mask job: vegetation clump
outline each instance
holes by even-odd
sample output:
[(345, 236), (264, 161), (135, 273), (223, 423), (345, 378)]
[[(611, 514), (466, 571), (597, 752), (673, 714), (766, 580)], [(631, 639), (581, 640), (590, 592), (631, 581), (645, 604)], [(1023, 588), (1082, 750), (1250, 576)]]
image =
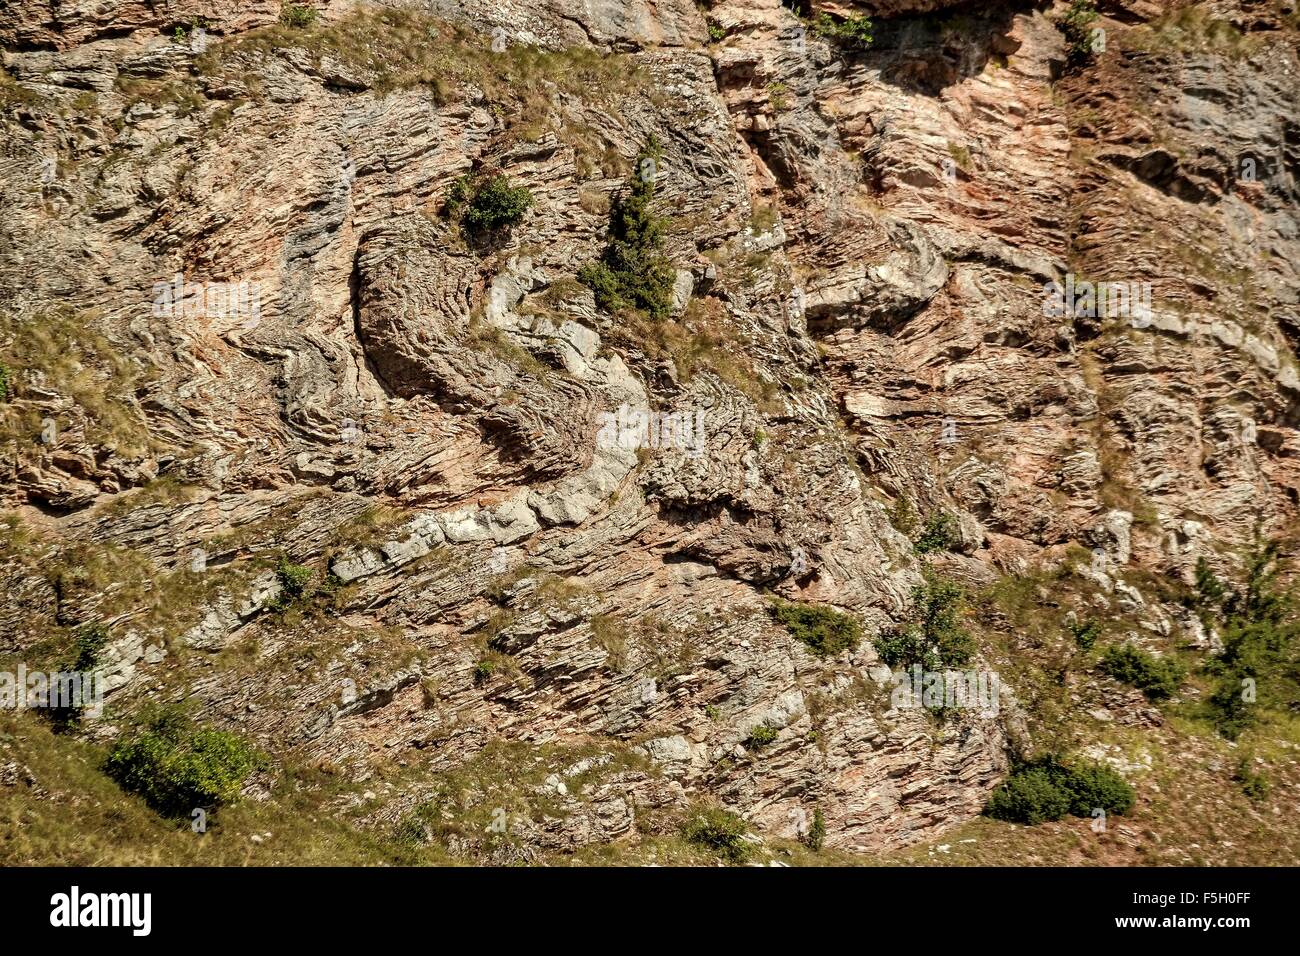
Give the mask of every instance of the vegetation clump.
[(1098, 17), (1093, 0), (1072, 0), (1070, 7), (1064, 15), (1058, 20), (1057, 25), (1065, 37), (1068, 45), (1067, 56), (1069, 62), (1076, 65), (1085, 63), (1094, 55), (1094, 34), (1092, 26)]
[(281, 595), (276, 604), (281, 608), (293, 605), (309, 596), (310, 585), (315, 575), (314, 571), (308, 567), (292, 563), (285, 559), (281, 559), (276, 568), (276, 575), (282, 590)]
[(472, 234), (490, 233), (517, 224), (535, 201), (527, 187), (511, 185), (504, 173), (481, 179), (468, 174), (454, 181), (449, 191), (446, 206), (449, 215), (460, 218), (462, 226)]
[(735, 814), (717, 807), (705, 807), (694, 811), (683, 827), (682, 832), (686, 841), (701, 847), (731, 863), (744, 863), (752, 853), (752, 846), (746, 839), (748, 827), (744, 820)]
[(1091, 650), (1095, 645), (1096, 641), (1103, 631), (1100, 623), (1094, 620), (1074, 622), (1068, 626), (1077, 646), (1084, 651)]
[(1174, 660), (1159, 658), (1132, 644), (1109, 646), (1103, 656), (1101, 663), (1102, 670), (1117, 680), (1140, 689), (1149, 699), (1156, 700), (1168, 698), (1176, 693), (1183, 677), (1182, 669)]
[(1067, 814), (1090, 818), (1098, 809), (1107, 814), (1123, 815), (1132, 809), (1136, 799), (1132, 787), (1114, 770), (1100, 763), (1089, 761), (1063, 762), (1055, 756), (1048, 756), (1021, 764), (991, 795), (984, 812), (991, 818), (1030, 825), (1061, 819)]
[(819, 36), (840, 45), (853, 48), (867, 48), (873, 43), (873, 24), (868, 16), (849, 16), (839, 20), (822, 11), (812, 22), (813, 31)]
[(815, 808), (813, 822), (805, 838), (805, 844), (814, 852), (820, 851), (824, 846), (826, 835), (825, 817), (821, 808)]
[(953, 550), (960, 540), (956, 518), (948, 512), (940, 511), (930, 517), (914, 542), (914, 547), (917, 553), (922, 554)]
[(675, 271), (663, 252), (665, 220), (652, 212), (650, 208), (654, 198), (657, 167), (662, 155), (658, 142), (652, 136), (637, 156), (635, 170), (623, 194), (616, 197), (611, 208), (607, 245), (600, 259), (582, 266), (577, 275), (578, 280), (591, 289), (600, 308), (614, 313), (624, 309), (639, 309), (656, 319), (666, 318), (671, 310)]
[(196, 808), (212, 809), (235, 801), (248, 775), (261, 764), (263, 759), (256, 749), (232, 732), (196, 725), (180, 708), (170, 707), (153, 714), (144, 725), (118, 739), (107, 758), (106, 771), (123, 789), (139, 794), (154, 809), (166, 816), (187, 816)]
[(280, 20), (285, 26), (298, 29), (308, 28), (317, 22), (318, 11), (309, 6), (296, 4), (285, 4), (282, 8)]
[(1245, 580), (1239, 587), (1230, 587), (1214, 575), (1206, 565), (1198, 564), (1196, 601), (1205, 623), (1220, 633), (1224, 649), (1204, 668), (1216, 683), (1207, 703), (1210, 718), (1222, 736), (1234, 740), (1268, 713), (1293, 713), (1300, 708), (1300, 627), (1293, 590), (1278, 585), (1278, 542), (1270, 541), (1258, 545), (1247, 558)]
[(962, 624), (965, 607), (964, 591), (958, 584), (939, 576), (927, 569), (924, 573), (924, 582), (912, 590), (913, 617), (907, 624), (882, 631), (874, 642), (882, 661), (892, 668), (919, 665), (928, 672), (963, 665), (974, 655), (975, 641)]
[(765, 722), (753, 727), (743, 742), (743, 746), (752, 752), (762, 749), (775, 741), (778, 735), (778, 729), (770, 724)]
[(817, 655), (823, 657), (834, 656), (844, 650), (856, 647), (862, 637), (859, 623), (852, 617), (827, 607), (780, 601), (774, 604), (775, 616), (795, 638), (803, 642)]

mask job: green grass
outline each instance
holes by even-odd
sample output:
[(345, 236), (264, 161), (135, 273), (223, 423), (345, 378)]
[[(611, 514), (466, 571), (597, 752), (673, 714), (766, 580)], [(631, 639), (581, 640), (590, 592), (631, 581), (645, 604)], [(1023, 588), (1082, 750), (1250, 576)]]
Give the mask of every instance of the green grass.
[(773, 612), (778, 622), (784, 625), (792, 636), (803, 643), (815, 654), (820, 657), (835, 656), (845, 650), (855, 648), (861, 640), (861, 625), (854, 618), (828, 607), (782, 601), (778, 599), (773, 601)]
[(682, 833), (687, 842), (703, 848), (726, 862), (734, 864), (743, 863), (752, 857), (753, 848), (745, 838), (749, 829), (745, 821), (733, 813), (714, 806), (701, 806), (694, 810), (682, 828)]
[[(0, 359), (7, 371), (8, 401), (0, 405), (0, 443), (10, 441), (30, 447), (40, 441), (43, 415), (28, 403), (25, 381), (35, 374), (45, 388), (68, 398), (86, 417), (86, 438), (92, 443), (131, 459), (163, 447), (151, 434), (133, 395), (147, 377), (97, 330), (95, 315), (59, 310), (24, 319), (0, 312)], [(63, 415), (54, 416), (61, 432), (69, 426)]]

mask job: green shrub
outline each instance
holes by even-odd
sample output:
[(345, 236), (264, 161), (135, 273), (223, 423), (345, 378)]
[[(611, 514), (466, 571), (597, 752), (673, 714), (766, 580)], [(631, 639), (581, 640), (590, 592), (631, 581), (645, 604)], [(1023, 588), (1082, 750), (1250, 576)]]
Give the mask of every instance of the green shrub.
[(1091, 650), (1095, 645), (1097, 639), (1102, 633), (1102, 625), (1094, 620), (1074, 622), (1069, 627), (1077, 647), (1085, 651)]
[(1080, 762), (1067, 767), (1061, 767), (1060, 784), (1070, 796), (1070, 814), (1082, 817), (1089, 817), (1094, 809), (1101, 808), (1108, 814), (1125, 815), (1135, 804), (1135, 794), (1131, 786), (1113, 769), (1101, 763), (1093, 762)]
[(777, 620), (785, 626), (791, 635), (805, 644), (817, 655), (824, 657), (838, 655), (842, 650), (855, 648), (861, 639), (860, 625), (854, 618), (827, 607), (781, 601), (775, 601), (774, 612)]
[(473, 674), (473, 679), (476, 684), (480, 684), (489, 679), (496, 669), (496, 661), (486, 658), (479, 661), (476, 665)]
[(984, 813), (995, 819), (1032, 825), (1047, 821), (1058, 820), (1069, 812), (1070, 802), (1068, 794), (1063, 791), (1049, 772), (1041, 768), (1031, 768), (1018, 771), (996, 789), (990, 797)]
[(940, 511), (931, 516), (914, 543), (916, 552), (922, 554), (953, 550), (960, 540), (957, 522), (953, 515)]
[(1132, 809), (1136, 798), (1132, 788), (1116, 771), (1099, 763), (1087, 761), (1063, 763), (1052, 755), (1019, 765), (1009, 778), (992, 793), (985, 809), (985, 814), (995, 819), (1032, 825), (1061, 818), (1067, 814), (1089, 818), (1095, 809), (1101, 809), (1108, 814), (1123, 815)]
[[(1300, 645), (1294, 592), (1278, 588), (1278, 542), (1271, 541), (1256, 546), (1247, 559), (1246, 579), (1241, 586), (1229, 589), (1207, 572), (1198, 571), (1199, 597), (1207, 625), (1219, 628), (1224, 645), (1221, 653), (1206, 664), (1206, 670), (1217, 682), (1205, 705), (1220, 734), (1234, 740), (1267, 712), (1288, 713), (1300, 710)], [(1217, 614), (1208, 610), (1220, 599)]]
[(1228, 595), (1227, 589), (1223, 582), (1215, 575), (1205, 557), (1199, 557), (1196, 564), (1195, 575), (1196, 606), (1203, 611), (1213, 613), (1221, 609)]
[(315, 572), (308, 567), (291, 563), (286, 559), (281, 559), (276, 568), (276, 574), (283, 592), (277, 602), (280, 607), (286, 607), (299, 601), (308, 596), (310, 584), (314, 576)]
[(1111, 645), (1105, 652), (1101, 662), (1101, 669), (1115, 679), (1138, 688), (1150, 699), (1156, 700), (1170, 697), (1177, 692), (1183, 676), (1181, 667), (1173, 660), (1157, 657), (1131, 644)]
[(1266, 798), (1271, 788), (1268, 779), (1253, 769), (1250, 756), (1242, 756), (1238, 762), (1233, 778), (1238, 782), (1244, 795), (1253, 802), (1261, 802)]
[(772, 744), (777, 738), (779, 730), (767, 723), (763, 723), (753, 727), (743, 743), (744, 747), (752, 752)]
[(10, 395), (11, 385), (11, 373), (6, 363), (0, 362), (0, 402), (7, 402)]
[(965, 664), (975, 653), (974, 639), (960, 624), (964, 609), (964, 592), (956, 583), (939, 577), (927, 569), (924, 573), (924, 582), (913, 589), (913, 619), (904, 625), (882, 631), (875, 641), (876, 648), (883, 662), (891, 667), (909, 667), (917, 663), (926, 671), (936, 671)]
[[(101, 655), (109, 636), (107, 628), (99, 622), (80, 626), (74, 631), (71, 660), (67, 670), (83, 672), (83, 688), (88, 692), (91, 686), (84, 677), (99, 665)], [(78, 725), (89, 702), (84, 699), (66, 707), (63, 701), (53, 702), (46, 714), (56, 731), (63, 732), (71, 729)]]
[(825, 844), (826, 830), (824, 814), (820, 808), (816, 808), (812, 825), (806, 837), (806, 845), (815, 852), (820, 851)]
[(79, 626), (74, 635), (76, 655), (74, 659), (73, 669), (81, 671), (91, 671), (98, 665), (101, 653), (108, 640), (108, 632), (104, 625), (96, 623)]
[(1067, 58), (1073, 64), (1080, 64), (1089, 60), (1093, 54), (1093, 43), (1092, 24), (1098, 17), (1093, 0), (1072, 0), (1070, 7), (1057, 23), (1058, 27), (1065, 36), (1068, 45)]
[(235, 801), (247, 776), (262, 763), (262, 757), (253, 747), (233, 733), (196, 725), (176, 707), (161, 710), (134, 732), (119, 738), (110, 752), (105, 770), (120, 786), (143, 797), (154, 809), (167, 816), (187, 816), (196, 808), (212, 809)]
[(655, 175), (649, 175), (661, 158), (661, 151), (653, 136), (638, 154), (635, 168), (623, 194), (616, 197), (611, 207), (607, 245), (600, 260), (585, 265), (578, 271), (577, 279), (591, 289), (599, 307), (613, 313), (626, 308), (641, 309), (654, 318), (665, 318), (671, 310), (675, 271), (662, 252), (665, 221), (652, 213), (650, 208), (655, 192)]
[(873, 24), (867, 16), (849, 16), (842, 20), (837, 20), (823, 11), (812, 22), (813, 30), (817, 35), (844, 46), (864, 48), (870, 46), (873, 41)]
[(318, 18), (318, 11), (309, 6), (293, 4), (287, 4), (282, 7), (280, 20), (283, 24), (292, 28), (305, 28), (314, 24)]
[(518, 223), (535, 201), (527, 187), (513, 187), (505, 175), (499, 174), (479, 181), (469, 175), (463, 176), (454, 181), (449, 191), (446, 204), (449, 215), (460, 215), (462, 226), (472, 233), (489, 233)]
[(688, 842), (704, 848), (732, 863), (743, 863), (751, 856), (752, 846), (745, 838), (748, 832), (748, 827), (744, 820), (734, 814), (717, 807), (705, 807), (695, 811), (683, 827), (683, 835)]

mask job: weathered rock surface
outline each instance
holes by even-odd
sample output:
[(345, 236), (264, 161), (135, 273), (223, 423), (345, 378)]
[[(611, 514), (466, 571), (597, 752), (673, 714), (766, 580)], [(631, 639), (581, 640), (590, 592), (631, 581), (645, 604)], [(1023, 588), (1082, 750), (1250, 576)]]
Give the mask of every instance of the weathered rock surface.
[[(824, 7), (877, 17), (873, 47), (848, 51), (820, 38), (777, 0), (719, 0), (704, 14), (691, 3), (427, 2), (386, 21), (385, 4), (321, 4), (323, 23), (436, 41), (412, 74), (277, 26), (279, 3), (205, 3), (204, 30), (148, 3), (58, 4), (19, 0), (0, 13), (5, 76), (0, 91), (0, 280), (9, 342), (59, 312), (83, 332), (78, 368), (14, 367), (0, 494), (28, 531), (5, 550), (0, 617), (13, 654), (91, 619), (130, 635), (109, 706), (188, 696), (285, 759), (329, 762), (358, 778), (403, 759), (431, 774), (465, 764), (492, 739), (637, 748), (657, 771), (611, 776), (534, 834), (538, 848), (565, 849), (629, 836), (638, 808), (716, 798), (773, 835), (795, 838), (814, 808), (824, 812), (830, 847), (896, 848), (978, 813), (1017, 744), (1016, 706), (938, 723), (922, 711), (890, 707), (891, 682), (870, 644), (820, 660), (772, 619), (765, 594), (839, 607), (875, 630), (904, 618), (922, 565), (886, 511), (901, 501), (955, 515), (968, 580), (1024, 569), (1074, 543), (1101, 552), (1112, 597), (1136, 613), (1151, 599), (1121, 579), (1127, 567), (1188, 577), (1198, 560), (1293, 522), (1300, 485), (1295, 339), (1300, 333), (1300, 82), (1294, 29), (1252, 31), (1245, 51), (1165, 48), (1150, 40), (1158, 3), (1104, 4), (1110, 48), (1084, 73), (1063, 73), (1064, 40), (1041, 5), (890, 2)], [(655, 207), (671, 219), (666, 250), (678, 269), (676, 352), (602, 311), (573, 276), (604, 247), (608, 202), (651, 133), (662, 144)], [(441, 211), (452, 181), (470, 170), (501, 171), (536, 199), (523, 221), (490, 244), (468, 241)], [(623, 407), (700, 417), (702, 447), (609, 448), (596, 440), (603, 417)], [(1047, 284), (1069, 276), (1149, 287), (1151, 316), (1046, 315)], [(275, 564), (282, 556), (339, 579), (329, 612), (300, 620), (279, 610)], [(504, 92), (490, 74), (532, 45), (566, 53)], [(396, 792), (371, 822), (390, 823), (422, 798), (418, 786)], [(761, 724), (777, 733), (760, 751), (744, 745)], [(179, 273), (182, 304), (158, 308)], [(593, 49), (618, 65), (588, 75)]]

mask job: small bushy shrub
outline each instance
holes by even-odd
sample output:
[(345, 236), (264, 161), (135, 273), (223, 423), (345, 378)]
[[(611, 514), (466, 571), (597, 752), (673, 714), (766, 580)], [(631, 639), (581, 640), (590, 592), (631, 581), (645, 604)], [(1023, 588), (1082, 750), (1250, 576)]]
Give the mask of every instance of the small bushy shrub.
[(447, 197), (447, 209), (453, 215), (460, 214), (462, 226), (473, 233), (489, 233), (518, 223), (535, 201), (527, 187), (513, 187), (505, 175), (499, 174), (479, 181), (468, 175), (458, 178), (452, 185)]
[(778, 729), (765, 722), (753, 727), (743, 743), (743, 747), (751, 751), (755, 751), (767, 746), (774, 742), (778, 735)]
[(868, 16), (851, 16), (838, 20), (823, 12), (814, 19), (812, 25), (814, 32), (819, 36), (845, 46), (866, 48), (873, 42), (873, 25)]
[(1134, 790), (1116, 771), (1102, 763), (1092, 762), (1079, 762), (1069, 766), (1061, 767), (1060, 784), (1070, 796), (1069, 813), (1082, 817), (1089, 817), (1095, 809), (1099, 808), (1110, 814), (1123, 815), (1133, 808), (1135, 800)]
[(807, 645), (818, 657), (834, 656), (844, 650), (856, 647), (861, 637), (860, 625), (854, 618), (827, 607), (781, 601), (774, 603), (775, 616), (795, 638)]
[(1030, 768), (1016, 772), (993, 792), (986, 806), (985, 814), (995, 819), (1032, 825), (1061, 818), (1069, 811), (1070, 798), (1057, 784), (1050, 773), (1041, 768)]
[(222, 730), (196, 725), (177, 708), (168, 708), (156, 714), (139, 729), (120, 738), (110, 751), (105, 770), (120, 786), (143, 797), (154, 809), (167, 816), (187, 816), (196, 808), (212, 809), (235, 801), (246, 778), (262, 761), (261, 755), (252, 746), (236, 735)]
[(1266, 799), (1270, 790), (1270, 785), (1267, 778), (1253, 769), (1251, 758), (1244, 755), (1239, 761), (1235, 771), (1234, 778), (1240, 786), (1244, 795), (1253, 802), (1261, 802)]
[(1102, 632), (1102, 625), (1094, 620), (1075, 622), (1070, 625), (1070, 630), (1077, 646), (1082, 650), (1087, 651), (1092, 649)]
[(1058, 27), (1065, 36), (1068, 46), (1067, 56), (1070, 62), (1077, 65), (1087, 61), (1093, 56), (1093, 30), (1092, 25), (1098, 17), (1093, 0), (1072, 0), (1070, 7), (1057, 23)]
[(750, 857), (752, 848), (746, 839), (748, 827), (744, 820), (734, 814), (717, 807), (705, 807), (695, 811), (683, 827), (683, 835), (687, 841), (710, 851), (732, 863), (743, 863)]
[(277, 603), (282, 607), (286, 607), (301, 600), (307, 596), (310, 584), (314, 576), (314, 572), (308, 567), (291, 563), (286, 559), (282, 559), (277, 565), (276, 574), (282, 589), (282, 593)]
[(815, 808), (814, 813), (814, 819), (806, 837), (806, 845), (815, 852), (821, 850), (825, 843), (826, 831), (824, 814), (820, 808)]
[(287, 4), (282, 7), (280, 20), (284, 25), (294, 28), (305, 28), (314, 24), (318, 18), (318, 11), (310, 6), (295, 4)]
[(1157, 657), (1131, 644), (1110, 646), (1102, 657), (1101, 669), (1115, 679), (1140, 689), (1149, 699), (1156, 700), (1170, 697), (1177, 692), (1182, 679), (1182, 670), (1175, 661)]
[(101, 653), (108, 640), (108, 632), (104, 625), (97, 623), (80, 626), (74, 634), (76, 655), (73, 664), (73, 670), (88, 671), (92, 670), (98, 665)]
[(1259, 544), (1247, 557), (1245, 581), (1238, 587), (1228, 588), (1207, 570), (1198, 567), (1198, 600), (1206, 625), (1220, 629), (1224, 650), (1206, 664), (1205, 671), (1216, 680), (1205, 706), (1218, 731), (1228, 739), (1235, 739), (1267, 713), (1283, 714), (1300, 711), (1300, 624), (1292, 589), (1278, 586), (1278, 543), (1272, 541)]
[(914, 543), (915, 551), (920, 554), (953, 550), (960, 540), (957, 522), (953, 515), (940, 511), (931, 516)]
[(1089, 818), (1097, 808), (1114, 815), (1123, 815), (1133, 808), (1135, 800), (1134, 790), (1118, 773), (1103, 764), (1086, 761), (1062, 762), (1051, 755), (1019, 766), (991, 795), (984, 812), (994, 819), (1031, 825), (1060, 819), (1067, 814)]

